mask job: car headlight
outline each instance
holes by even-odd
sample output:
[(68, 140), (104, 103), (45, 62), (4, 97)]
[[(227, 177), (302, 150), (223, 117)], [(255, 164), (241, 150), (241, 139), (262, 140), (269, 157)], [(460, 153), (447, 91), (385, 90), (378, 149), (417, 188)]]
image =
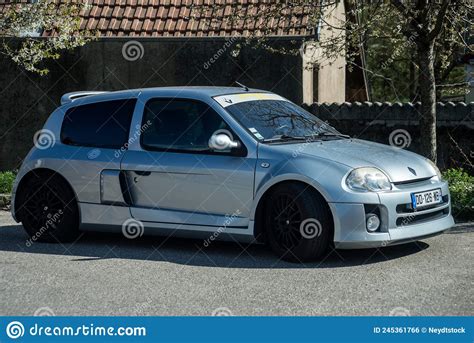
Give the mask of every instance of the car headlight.
[(442, 179), (442, 175), (439, 169), (436, 164), (432, 161), (430, 159), (426, 158), (425, 160), (430, 164), (435, 171), (438, 178), (440, 180)]
[(371, 191), (375, 192), (380, 191), (391, 190), (391, 184), (387, 176), (380, 170), (376, 168), (370, 167), (364, 167), (352, 170), (346, 178), (346, 184), (351, 190), (358, 191)]

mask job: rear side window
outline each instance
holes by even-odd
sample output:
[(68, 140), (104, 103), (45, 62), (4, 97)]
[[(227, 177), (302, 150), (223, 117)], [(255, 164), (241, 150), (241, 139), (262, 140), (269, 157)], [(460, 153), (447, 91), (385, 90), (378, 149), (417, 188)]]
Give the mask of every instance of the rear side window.
[(97, 147), (117, 149), (121, 148), (128, 140), (130, 125), (134, 109), (136, 103), (136, 99), (125, 99), (123, 100), (118, 100), (101, 102), (79, 106), (70, 109), (66, 112), (62, 126), (61, 133), (61, 141), (65, 144), (78, 146)]

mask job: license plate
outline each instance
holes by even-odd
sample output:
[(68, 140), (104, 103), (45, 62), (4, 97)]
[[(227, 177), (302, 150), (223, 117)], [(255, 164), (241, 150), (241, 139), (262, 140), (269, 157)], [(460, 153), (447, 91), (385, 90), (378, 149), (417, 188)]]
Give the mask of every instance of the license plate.
[(412, 205), (413, 209), (417, 209), (432, 205), (437, 204), (442, 202), (442, 196), (441, 189), (435, 189), (433, 190), (416, 193), (411, 193)]

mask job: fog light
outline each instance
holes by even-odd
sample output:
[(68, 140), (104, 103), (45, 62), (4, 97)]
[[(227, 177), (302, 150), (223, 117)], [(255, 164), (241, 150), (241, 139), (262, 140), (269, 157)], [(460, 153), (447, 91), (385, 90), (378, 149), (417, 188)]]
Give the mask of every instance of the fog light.
[(369, 232), (376, 232), (380, 225), (380, 220), (379, 218), (376, 214), (370, 213), (366, 215), (366, 227)]

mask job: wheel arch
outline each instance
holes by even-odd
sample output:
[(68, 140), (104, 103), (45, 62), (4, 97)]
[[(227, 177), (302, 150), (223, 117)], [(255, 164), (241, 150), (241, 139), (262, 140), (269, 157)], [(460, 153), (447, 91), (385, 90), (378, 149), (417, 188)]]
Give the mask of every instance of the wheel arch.
[(320, 195), (325, 202), (329, 211), (333, 226), (332, 241), (334, 238), (334, 227), (335, 221), (334, 214), (329, 204), (328, 195), (325, 191), (322, 191), (322, 187), (311, 180), (299, 177), (286, 177), (276, 179), (271, 183), (267, 184), (258, 191), (254, 203), (255, 205), (251, 213), (251, 217), (254, 221), (254, 237), (259, 242), (265, 242), (265, 235), (263, 222), (264, 210), (264, 205), (272, 191), (276, 187), (286, 183), (298, 183), (303, 184), (310, 188), (313, 191)]
[[(55, 170), (48, 168), (36, 168), (29, 171), (20, 178), (18, 185), (16, 188), (14, 201), (13, 208), (12, 206), (13, 211), (12, 216), (19, 222), (21, 222), (21, 208), (18, 202), (19, 195), (23, 190), (27, 183), (30, 178), (34, 177), (47, 177), (48, 179), (55, 178), (60, 178), (70, 189), (74, 195), (75, 199), (77, 203), (78, 198), (76, 193), (74, 189), (66, 178), (62, 174)], [(81, 218), (80, 208), (79, 203), (77, 207), (79, 218)]]

